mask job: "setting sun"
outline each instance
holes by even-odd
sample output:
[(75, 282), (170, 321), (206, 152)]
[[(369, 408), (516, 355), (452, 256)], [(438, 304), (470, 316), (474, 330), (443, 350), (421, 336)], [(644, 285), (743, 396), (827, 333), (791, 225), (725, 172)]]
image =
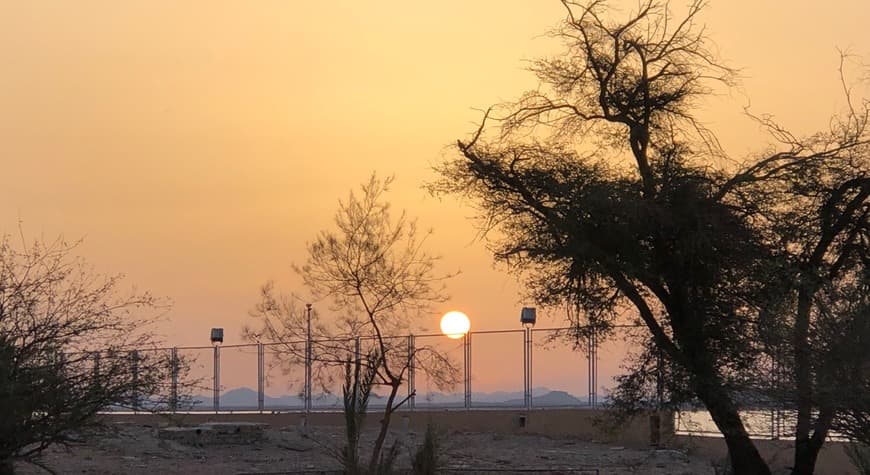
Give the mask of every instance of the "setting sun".
[[(0, 475), (25, 471), (184, 474), (203, 472), (203, 459), (220, 472), (280, 473), (288, 464), (341, 473), (449, 471), (534, 471), (548, 474), (579, 466), (604, 473), (852, 474), (870, 464), (870, 225), (870, 0), (794, 1), (672, 0), (214, 1), (102, 1), (0, 0), (0, 344)], [(67, 433), (76, 434), (74, 452), (62, 446)]]
[(467, 315), (458, 311), (450, 311), (443, 316), (441, 320), (440, 326), (442, 333), (449, 337), (449, 338), (456, 339), (462, 338), (470, 330), (470, 321)]

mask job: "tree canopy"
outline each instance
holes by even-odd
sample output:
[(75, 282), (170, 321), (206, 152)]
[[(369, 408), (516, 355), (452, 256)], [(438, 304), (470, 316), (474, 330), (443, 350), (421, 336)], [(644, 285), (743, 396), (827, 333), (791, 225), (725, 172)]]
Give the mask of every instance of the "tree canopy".
[(121, 276), (102, 276), (72, 254), (74, 247), (60, 240), (15, 246), (9, 236), (0, 239), (0, 416), (0, 473), (13, 473), (12, 460), (24, 460), (38, 465), (41, 451), (53, 444), (64, 444), (71, 434), (100, 424), (96, 413), (115, 407), (143, 410), (174, 408), (191, 383), (172, 386), (172, 381), (184, 376), (185, 363), (158, 348), (159, 342), (149, 329), (166, 304), (147, 293), (120, 291)]
[[(766, 117), (751, 117), (768, 130), (778, 150), (747, 159), (742, 166), (730, 166), (713, 133), (698, 120), (699, 101), (717, 85), (732, 85), (734, 73), (714, 55), (698, 19), (705, 2), (694, 1), (682, 17), (675, 16), (664, 1), (646, 0), (619, 21), (606, 1), (578, 2), (563, 0), (567, 18), (555, 34), (564, 41), (564, 53), (532, 63), (541, 85), (513, 102), (491, 107), (470, 139), (457, 141), (459, 157), (444, 164), (434, 190), (462, 195), (477, 206), (496, 258), (526, 275), (531, 295), (543, 304), (564, 305), (586, 319), (584, 323), (606, 327), (620, 317), (636, 316), (650, 332), (648, 354), (661, 353), (671, 369), (670, 398), (689, 395), (705, 406), (727, 441), (735, 473), (770, 473), (747, 432), (739, 410), (753, 394), (798, 410), (794, 473), (812, 473), (817, 454), (833, 422), (847, 413), (842, 400), (826, 399), (826, 379), (841, 374), (846, 356), (860, 376), (855, 381), (867, 382), (866, 361), (831, 349), (842, 348), (842, 322), (865, 322), (867, 306), (846, 304), (866, 300), (868, 236), (868, 101), (846, 94), (848, 111), (830, 121), (831, 129), (799, 138)], [(622, 380), (640, 389), (638, 378)]]

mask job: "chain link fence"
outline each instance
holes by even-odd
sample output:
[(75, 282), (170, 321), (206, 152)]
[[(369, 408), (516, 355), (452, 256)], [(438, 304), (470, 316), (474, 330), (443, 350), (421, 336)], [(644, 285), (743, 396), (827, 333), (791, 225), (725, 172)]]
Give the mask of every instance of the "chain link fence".
[[(626, 346), (620, 335), (612, 335), (603, 343), (590, 337), (578, 338), (568, 329), (527, 329), (470, 332), (458, 339), (439, 334), (391, 336), (384, 339), (391, 367), (400, 368), (405, 372), (396, 400), (407, 399), (404, 409), (471, 408), (596, 407), (606, 398), (620, 369)], [(185, 373), (169, 382), (174, 395), (182, 388), (193, 395), (169, 406), (174, 411), (228, 411), (233, 412), (322, 411), (341, 410), (344, 364), (380, 345), (375, 338), (344, 339), (259, 343), (194, 347), (176, 347), (160, 350), (184, 363)], [(373, 408), (386, 404), (386, 390), (375, 387), (370, 404)]]

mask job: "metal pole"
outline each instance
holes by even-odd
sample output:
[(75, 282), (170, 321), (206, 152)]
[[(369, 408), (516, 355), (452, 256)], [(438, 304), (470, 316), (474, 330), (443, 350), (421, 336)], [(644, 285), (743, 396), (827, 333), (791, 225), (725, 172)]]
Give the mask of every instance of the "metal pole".
[(533, 390), (533, 334), (531, 326), (528, 333), (528, 377), (529, 399), (529, 408), (532, 408), (534, 406), (533, 397), (534, 397)]
[[(778, 440), (782, 435), (782, 414), (779, 407), (774, 406), (772, 416), (773, 418), (771, 431), (773, 440)], [(779, 377), (780, 369), (777, 363), (777, 358), (771, 358), (771, 371), (773, 374), (773, 383), (775, 392), (779, 392)]]
[(312, 350), (311, 327), (311, 314), (312, 304), (306, 304), (307, 317), (306, 320), (307, 326), (306, 333), (305, 382), (305, 408), (306, 412), (310, 412), (312, 405)]
[(361, 337), (357, 336), (354, 343), (355, 347), (354, 349), (355, 361), (357, 363), (361, 362)]
[(593, 358), (592, 362), (593, 368), (593, 399), (594, 403), (593, 406), (597, 406), (597, 392), (598, 360), (597, 356), (598, 352), (597, 331), (593, 330), (592, 336), (593, 340)]
[(94, 384), (99, 384), (101, 356), (100, 351), (93, 352), (93, 374)]
[(531, 326), (524, 327), (524, 346), (523, 350), (524, 360), (524, 376), (525, 408), (530, 409), (533, 405), (533, 349), (533, 335)]
[(658, 407), (660, 410), (663, 405), (664, 393), (664, 381), (663, 377), (664, 373), (664, 363), (663, 352), (661, 348), (658, 349), (656, 382), (657, 400)]
[(593, 372), (592, 363), (592, 338), (591, 333), (587, 338), (587, 386), (588, 390), (587, 395), (587, 403), (591, 408), (593, 405), (593, 391), (592, 370)]
[(464, 361), (465, 383), (465, 397), (464, 406), (467, 410), (471, 408), (471, 332), (464, 334)]
[(597, 333), (593, 327), (591, 327), (588, 339), (587, 357), (588, 361), (588, 388), (589, 392), (588, 397), (588, 404), (592, 407), (596, 407), (597, 403)]
[(216, 413), (220, 410), (220, 348), (218, 345), (214, 345), (213, 356), (214, 359), (213, 364), (213, 408)]
[(170, 398), (169, 405), (170, 411), (174, 413), (177, 411), (178, 395), (178, 381), (179, 365), (177, 351), (177, 347), (170, 348)]
[(264, 346), (261, 342), (257, 344), (258, 358), (258, 411), (263, 412), (264, 408), (265, 374), (265, 363)]
[(408, 401), (409, 409), (412, 410), (415, 408), (415, 397), (416, 393), (415, 388), (415, 338), (413, 334), (408, 335), (408, 395), (409, 399)]
[(132, 364), (133, 389), (132, 400), (134, 412), (139, 410), (139, 356), (138, 351), (134, 350), (131, 354)]
[(524, 326), (523, 339), (523, 358), (524, 366), (523, 370), (524, 382), (524, 407), (528, 410), (530, 406), (529, 385), (529, 360), (528, 349), (529, 329)]
[(778, 434), (777, 411), (774, 407), (771, 411), (771, 440), (778, 440)]

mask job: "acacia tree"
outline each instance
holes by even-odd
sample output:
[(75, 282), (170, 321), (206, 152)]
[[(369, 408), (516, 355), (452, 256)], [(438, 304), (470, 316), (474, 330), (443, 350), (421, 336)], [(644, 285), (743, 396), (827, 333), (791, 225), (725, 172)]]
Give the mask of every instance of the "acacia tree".
[(775, 291), (779, 298), (765, 309), (764, 339), (770, 358), (778, 368), (773, 397), (797, 412), (793, 474), (812, 474), (819, 451), (832, 427), (855, 426), (844, 421), (870, 417), (866, 388), (870, 382), (870, 358), (860, 349), (868, 339), (868, 263), (870, 259), (870, 174), (870, 138), (867, 133), (870, 101), (855, 105), (844, 77), (843, 82), (848, 110), (844, 117), (833, 120), (831, 129), (799, 139), (768, 118), (759, 119), (780, 143), (781, 151), (751, 163), (733, 175), (716, 193), (749, 218), (767, 246), (776, 256), (781, 269)]
[(846, 296), (831, 303), (825, 296), (817, 296), (817, 301), (821, 301), (814, 316), (812, 336), (812, 348), (816, 353), (812, 359), (814, 377), (811, 393), (812, 407), (817, 409), (826, 416), (822, 421), (830, 423), (830, 430), (865, 446), (870, 446), (870, 357), (866, 350), (870, 345), (870, 289), (865, 275), (864, 282), (847, 290)]
[(8, 236), (0, 240), (0, 473), (14, 473), (13, 461), (22, 460), (39, 465), (38, 455), (50, 445), (67, 443), (70, 434), (99, 424), (97, 412), (119, 406), (142, 410), (165, 408), (179, 399), (170, 389), (171, 377), (183, 371), (182, 362), (170, 359), (166, 352), (157, 350), (155, 337), (147, 330), (163, 304), (148, 293), (119, 293), (120, 277), (95, 274), (82, 260), (72, 256), (73, 247), (59, 240), (47, 244), (40, 242), (16, 250)]
[[(816, 454), (830, 425), (830, 415), (822, 412), (811, 437), (808, 430), (818, 393), (811, 390), (824, 372), (812, 369), (811, 354), (821, 335), (813, 327), (825, 281), (835, 290), (866, 270), (866, 241), (867, 115), (853, 109), (828, 132), (800, 140), (766, 119), (761, 119), (785, 146), (780, 152), (751, 161), (736, 171), (728, 169), (713, 134), (695, 119), (692, 107), (717, 84), (731, 84), (733, 71), (717, 62), (696, 20), (705, 3), (695, 0), (682, 18), (675, 18), (662, 1), (646, 0), (623, 21), (610, 21), (607, 1), (577, 2), (562, 0), (568, 18), (556, 34), (565, 41), (566, 54), (535, 62), (532, 68), (543, 84), (515, 102), (491, 108), (470, 140), (457, 142), (461, 157), (442, 166), (443, 179), (433, 189), (466, 195), (481, 207), (484, 230), (498, 229), (500, 237), (492, 237), (496, 257), (529, 276), (531, 294), (543, 304), (565, 304), (582, 312), (593, 326), (606, 326), (630, 307), (649, 331), (653, 347), (646, 355), (662, 355), (671, 374), (685, 377), (670, 382), (671, 396), (691, 395), (705, 406), (726, 440), (735, 474), (771, 473), (750, 438), (738, 411), (748, 390), (756, 389), (759, 364), (784, 353), (771, 350), (772, 334), (786, 335), (775, 348), (787, 348), (790, 387), (799, 411), (794, 473), (812, 473)], [(625, 394), (640, 391), (643, 378), (634, 378)], [(499, 123), (492, 134), (486, 126), (491, 119)], [(824, 273), (837, 268), (837, 280)]]
[[(418, 230), (416, 222), (403, 212), (394, 218), (390, 204), (385, 199), (393, 178), (379, 179), (374, 173), (357, 194), (351, 191), (346, 200), (340, 201), (335, 217), (335, 230), (323, 230), (308, 246), (308, 258), (303, 265), (294, 267), (315, 300), (331, 302), (337, 317), (333, 326), (316, 324), (312, 359), (327, 368), (346, 369), (348, 354), (362, 367), (362, 374), (368, 374), (372, 385), (387, 389), (385, 405), (367, 469), (370, 474), (376, 472), (393, 413), (408, 401), (411, 395), (402, 398), (399, 392), (412, 367), (427, 374), (437, 386), (447, 388), (457, 381), (458, 369), (446, 356), (427, 346), (409, 349), (407, 336), (417, 320), (428, 312), (433, 304), (445, 301), (442, 282), (451, 276), (435, 274), (437, 258), (424, 250), (425, 238)], [(261, 321), (262, 330), (254, 333), (281, 338), (303, 337), (299, 329), (304, 327), (301, 314), (289, 299), (275, 296), (272, 288), (266, 287), (260, 302), (252, 315)], [(285, 348), (293, 359), (304, 358), (297, 346)], [(355, 348), (359, 338), (374, 344), (371, 348)], [(362, 382), (354, 380), (349, 386), (358, 387)]]

